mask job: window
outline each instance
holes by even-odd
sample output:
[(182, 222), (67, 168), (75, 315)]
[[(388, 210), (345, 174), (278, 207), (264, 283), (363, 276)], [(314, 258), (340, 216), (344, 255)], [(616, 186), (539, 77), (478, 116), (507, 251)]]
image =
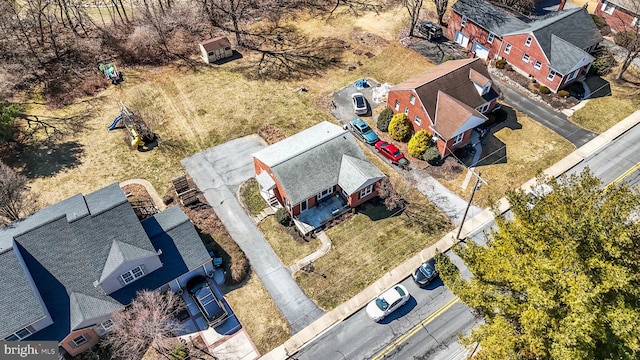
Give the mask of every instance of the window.
[(105, 332), (111, 332), (113, 329), (114, 324), (112, 320), (110, 319), (108, 319), (100, 324), (100, 325)]
[(526, 63), (530, 62), (529, 61), (530, 56), (528, 54), (524, 53), (522, 57), (522, 61)]
[(317, 199), (320, 200), (328, 196), (333, 193), (333, 187), (332, 187), (325, 190), (318, 194), (317, 195)]
[(615, 6), (607, 1), (603, 1), (603, 4), (601, 10), (606, 13), (610, 15), (612, 15), (614, 11), (615, 7)]
[(418, 118), (417, 114), (414, 118), (414, 123), (419, 126), (421, 125), (421, 120), (419, 116)]
[(72, 342), (75, 346), (76, 347), (80, 346), (88, 341), (87, 337), (84, 335), (82, 335), (72, 340)]
[(493, 42), (495, 35), (491, 32), (490, 31), (487, 39), (487, 43), (491, 44)]
[(126, 284), (130, 283), (139, 278), (143, 276), (144, 276), (144, 272), (141, 266), (139, 266), (125, 273), (120, 276), (123, 282)]
[(567, 80), (565, 81), (569, 81), (573, 80), (577, 76), (580, 71), (580, 69), (576, 69), (567, 76)]
[(556, 72), (552, 69), (550, 69), (550, 70), (547, 77), (548, 80), (553, 80), (556, 74)]
[(411, 101), (409, 101), (411, 105), (414, 105), (415, 103), (415, 96), (413, 95), (411, 95), (410, 100)]
[(638, 17), (634, 17), (631, 23), (631, 26), (636, 26), (636, 25), (638, 21)]
[(462, 141), (464, 137), (464, 133), (460, 134), (456, 136), (452, 145), (454, 145), (454, 146), (458, 144)]
[(467, 21), (467, 17), (466, 16), (462, 16), (461, 23), (461, 27), (465, 27)]
[(530, 46), (532, 42), (532, 38), (530, 36), (528, 37), (527, 38), (525, 42), (525, 46), (529, 47)]
[(373, 192), (373, 185), (371, 185), (361, 190), (359, 195), (359, 199), (362, 199), (369, 195)]
[(542, 63), (541, 62), (536, 60), (534, 63), (534, 68), (538, 70), (540, 70), (542, 65)]
[(491, 87), (491, 82), (487, 83), (483, 88), (482, 93), (481, 95), (485, 95), (490, 91)]
[(300, 210), (301, 212), (307, 210), (308, 206), (307, 201), (309, 200), (304, 200), (304, 201), (300, 203)]
[(511, 47), (512, 45), (508, 43), (509, 44), (506, 44), (504, 51), (505, 54), (509, 54), (511, 49)]
[(475, 109), (479, 112), (482, 113), (484, 113), (489, 109), (490, 103), (487, 103)]
[(399, 111), (400, 104), (399, 100), (395, 100), (395, 102), (394, 107), (395, 111)]
[(4, 339), (4, 340), (9, 341), (16, 341), (21, 340), (27, 337), (33, 333), (27, 328), (23, 328), (12, 334)]
[(406, 107), (404, 109), (404, 114), (407, 115), (408, 115), (409, 111), (409, 109), (410, 108)]

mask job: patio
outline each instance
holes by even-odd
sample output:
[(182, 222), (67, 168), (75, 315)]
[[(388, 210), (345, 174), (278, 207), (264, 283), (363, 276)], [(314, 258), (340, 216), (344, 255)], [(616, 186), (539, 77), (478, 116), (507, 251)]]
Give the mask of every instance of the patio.
[(344, 199), (340, 196), (336, 195), (322, 202), (315, 206), (304, 211), (294, 218), (294, 222), (300, 231), (305, 235), (320, 227), (329, 221), (349, 210), (349, 207)]

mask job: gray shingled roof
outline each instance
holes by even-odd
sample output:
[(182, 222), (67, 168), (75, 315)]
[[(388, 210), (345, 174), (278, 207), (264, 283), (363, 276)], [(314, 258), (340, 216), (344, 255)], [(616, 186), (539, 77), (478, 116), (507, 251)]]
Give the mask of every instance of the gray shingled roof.
[[(343, 156), (345, 154), (359, 159), (366, 160), (365, 156), (353, 137), (349, 132), (327, 122), (323, 122), (293, 136), (298, 138), (291, 144), (296, 144), (306, 138), (306, 142), (299, 143), (304, 150), (293, 147), (287, 149), (291, 156), (285, 155), (271, 167), (271, 171), (278, 180), (292, 205), (299, 203), (338, 183), (338, 178)], [(255, 153), (256, 158), (262, 161), (265, 157)], [(281, 141), (265, 149), (267, 150), (274, 146), (280, 146)], [(331, 134), (331, 136), (321, 136), (324, 134)], [(310, 142), (314, 147), (307, 146)], [(304, 137), (297, 136), (304, 133)], [(317, 140), (322, 138), (322, 142)]]
[[(157, 214), (153, 217), (164, 233), (171, 237), (179, 254), (189, 271), (194, 269), (211, 260), (211, 258), (206, 249), (203, 243), (190, 220), (178, 206), (174, 206), (162, 212)], [(162, 233), (156, 230), (152, 232), (149, 230), (149, 237), (154, 237)], [(145, 230), (149, 228), (143, 223)]]
[(272, 167), (297, 155), (326, 142), (347, 131), (340, 127), (327, 121), (323, 121), (311, 127), (282, 140), (257, 152), (252, 155), (256, 158), (270, 167)]
[(21, 265), (14, 250), (8, 250), (0, 255), (0, 274), (2, 274), (2, 281), (0, 281), (0, 317), (0, 338), (4, 338), (15, 331), (46, 317), (46, 309), (42, 308), (36, 294), (36, 290), (31, 286), (25, 271)]
[(510, 13), (484, 0), (458, 0), (451, 9), (460, 14), (465, 16), (474, 23), (491, 32), (499, 36), (508, 33), (521, 30), (527, 27), (528, 18)]
[(359, 190), (366, 185), (370, 184), (374, 181), (383, 178), (385, 175), (378, 168), (368, 161), (352, 157), (348, 155), (343, 155), (338, 178), (338, 184), (347, 194), (352, 194)]

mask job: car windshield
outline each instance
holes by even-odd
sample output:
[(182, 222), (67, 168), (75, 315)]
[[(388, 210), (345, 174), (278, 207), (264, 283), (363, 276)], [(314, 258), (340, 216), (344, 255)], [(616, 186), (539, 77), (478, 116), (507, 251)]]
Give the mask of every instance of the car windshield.
[(433, 274), (434, 273), (434, 269), (428, 264), (424, 264), (420, 267), (420, 271), (428, 278), (430, 278)]
[(395, 289), (399, 294), (401, 297), (405, 295), (405, 294), (404, 290), (400, 287), (398, 286), (396, 287), (395, 288)]
[(370, 132), (371, 130), (371, 128), (366, 124), (361, 124), (360, 127), (361, 131), (364, 133)]
[(380, 297), (376, 299), (376, 304), (380, 310), (384, 311), (388, 309), (389, 307), (389, 306), (388, 302), (384, 299)]
[(361, 96), (356, 96), (355, 98), (356, 104), (358, 108), (364, 107), (364, 98)]
[(395, 149), (395, 151), (393, 151), (393, 155), (397, 157), (402, 155), (401, 151), (399, 149)]

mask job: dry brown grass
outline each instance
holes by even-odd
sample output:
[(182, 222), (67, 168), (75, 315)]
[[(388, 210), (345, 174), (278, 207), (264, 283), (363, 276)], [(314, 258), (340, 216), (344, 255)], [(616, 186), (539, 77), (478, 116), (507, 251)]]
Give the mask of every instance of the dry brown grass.
[(249, 279), (240, 287), (235, 288), (231, 290), (223, 289), (227, 291), (225, 296), (242, 325), (247, 329), (249, 335), (261, 354), (264, 354), (282, 343), (291, 336), (290, 328), (279, 310), (260, 281), (254, 273), (251, 273)]
[(316, 251), (321, 245), (320, 240), (316, 238), (306, 242), (298, 241), (285, 231), (277, 221), (273, 215), (263, 220), (258, 226), (259, 230), (261, 231), (273, 250), (280, 260), (285, 266), (289, 266), (293, 265), (295, 261), (300, 259)]
[[(488, 207), (491, 202), (503, 197), (506, 191), (518, 187), (567, 155), (575, 149), (573, 145), (552, 131), (536, 122), (520, 112), (516, 112), (517, 116), (517, 123), (512, 115), (502, 124), (495, 126), (498, 130), (487, 136), (483, 143), (483, 154), (487, 154), (488, 150), (493, 153), (480, 163), (476, 170), (481, 173), (482, 178), (488, 181), (490, 185), (484, 185), (475, 193), (474, 203), (482, 207)], [(450, 178), (438, 178), (439, 181), (465, 199), (469, 197), (475, 180), (472, 178), (465, 190), (461, 188), (468, 171), (459, 171), (457, 176)]]

